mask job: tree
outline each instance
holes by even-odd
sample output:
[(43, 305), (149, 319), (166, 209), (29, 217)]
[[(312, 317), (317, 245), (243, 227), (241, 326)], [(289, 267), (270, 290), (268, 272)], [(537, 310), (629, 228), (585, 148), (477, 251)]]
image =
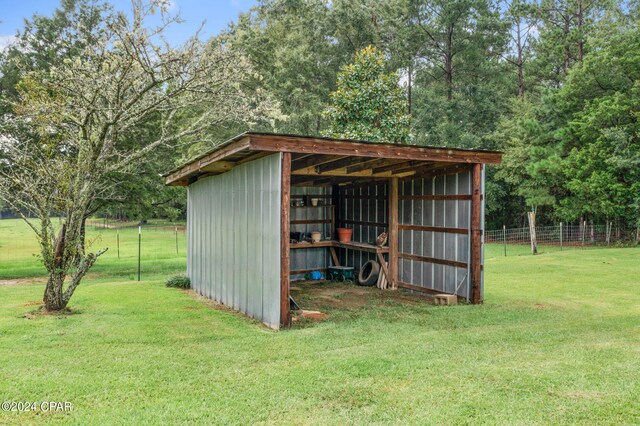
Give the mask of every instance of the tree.
[(400, 85), (397, 73), (385, 73), (385, 56), (375, 48), (370, 46), (360, 51), (356, 54), (354, 63), (343, 67), (338, 76), (337, 85), (337, 90), (331, 94), (331, 105), (325, 113), (330, 125), (325, 134), (330, 137), (365, 140), (380, 142), (407, 143), (411, 141), (410, 128), (410, 117), (407, 113), (407, 102), (404, 91)]
[[(106, 248), (90, 253), (85, 246), (84, 222), (104, 200), (118, 199), (117, 185), (138, 168), (138, 164), (160, 147), (173, 147), (199, 139), (212, 137), (205, 131), (209, 126), (229, 122), (253, 121), (277, 115), (277, 105), (258, 93), (247, 94), (243, 89), (243, 81), (256, 75), (246, 59), (230, 51), (216, 39), (204, 44), (195, 36), (176, 49), (163, 40), (167, 29), (180, 19), (168, 14), (162, 2), (145, 3), (135, 0), (130, 20), (122, 13), (107, 13), (90, 32), (78, 31), (75, 36), (81, 49), (79, 53), (48, 69), (28, 72), (22, 76), (18, 85), (19, 101), (13, 108), (15, 114), (2, 118), (0, 133), (5, 135), (0, 166), (0, 197), (27, 222), (38, 238), (41, 259), (48, 273), (44, 296), (44, 308), (53, 311), (64, 309), (83, 278)], [(139, 140), (135, 137), (140, 128), (151, 122), (157, 123), (153, 141)], [(157, 27), (147, 27), (148, 17), (159, 13), (162, 23)], [(51, 218), (55, 212), (62, 216), (61, 226), (57, 230)]]

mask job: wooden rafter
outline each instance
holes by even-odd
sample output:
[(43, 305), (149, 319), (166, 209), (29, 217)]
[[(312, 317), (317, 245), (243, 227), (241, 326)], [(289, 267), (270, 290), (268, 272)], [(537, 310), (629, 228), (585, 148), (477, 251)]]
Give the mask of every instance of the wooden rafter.
[(311, 168), (326, 163), (341, 159), (344, 156), (337, 156), (330, 154), (322, 154), (320, 155), (311, 155), (298, 160), (292, 162), (292, 171), (297, 171), (302, 169)]

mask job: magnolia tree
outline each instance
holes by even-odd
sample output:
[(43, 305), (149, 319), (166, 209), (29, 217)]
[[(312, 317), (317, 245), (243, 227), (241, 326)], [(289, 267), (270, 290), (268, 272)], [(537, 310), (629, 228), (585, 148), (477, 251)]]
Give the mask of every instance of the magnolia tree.
[(406, 143), (411, 142), (410, 125), (410, 117), (407, 112), (408, 104), (404, 90), (399, 84), (399, 77), (397, 73), (385, 73), (385, 56), (375, 48), (370, 46), (356, 53), (355, 62), (343, 67), (338, 75), (336, 92), (331, 93), (331, 104), (324, 113), (329, 122), (329, 127), (325, 136), (352, 139), (358, 139), (379, 142)]
[[(104, 201), (118, 198), (117, 184), (134, 172), (148, 154), (161, 147), (173, 147), (208, 137), (207, 128), (218, 124), (265, 120), (277, 116), (278, 106), (265, 95), (244, 89), (245, 83), (257, 77), (247, 59), (233, 53), (215, 39), (205, 43), (200, 41), (197, 34), (179, 47), (173, 47), (165, 39), (167, 28), (179, 22), (179, 18), (168, 13), (162, 2), (145, 3), (135, 0), (130, 15), (110, 12), (89, 33), (78, 27), (77, 37), (86, 37), (82, 50), (75, 56), (48, 70), (24, 73), (18, 86), (19, 100), (13, 107), (14, 114), (2, 118), (0, 125), (0, 199), (22, 216), (36, 235), (40, 246), (40, 257), (49, 275), (44, 294), (44, 308), (51, 311), (64, 309), (83, 278), (106, 248), (90, 252), (85, 245), (84, 222)], [(157, 127), (155, 139), (136, 142), (136, 129), (150, 123)], [(160, 16), (161, 24), (152, 27), (147, 23), (151, 15)], [(60, 216), (62, 221), (52, 221), (53, 216)]]

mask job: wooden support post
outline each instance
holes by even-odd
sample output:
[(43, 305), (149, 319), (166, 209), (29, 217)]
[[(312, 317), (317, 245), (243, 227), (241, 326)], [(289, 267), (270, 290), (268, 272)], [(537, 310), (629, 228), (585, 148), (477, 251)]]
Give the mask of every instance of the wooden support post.
[(389, 247), (388, 280), (391, 285), (391, 289), (397, 289), (398, 279), (399, 260), (398, 255), (398, 178), (391, 178), (389, 182)]
[(481, 286), (481, 256), (482, 244), (481, 240), (482, 236), (481, 225), (481, 208), (482, 168), (482, 164), (474, 164), (472, 170), (472, 189), (471, 212), (471, 261), (470, 265), (471, 281), (471, 303), (476, 304), (482, 303)]
[(290, 306), (290, 249), (289, 245), (290, 241), (290, 191), (291, 169), (291, 153), (282, 153), (281, 178), (281, 207), (280, 211), (281, 231), (281, 243), (280, 241), (281, 255), (280, 294), (280, 324), (284, 327), (289, 327), (291, 323)]

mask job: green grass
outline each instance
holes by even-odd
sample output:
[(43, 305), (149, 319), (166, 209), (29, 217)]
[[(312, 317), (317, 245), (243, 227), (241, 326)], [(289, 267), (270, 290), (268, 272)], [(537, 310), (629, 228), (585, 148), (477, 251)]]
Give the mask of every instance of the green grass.
[[(115, 260), (104, 258), (103, 269), (81, 285), (71, 303), (76, 315), (25, 318), (42, 295), (43, 284), (0, 286), (0, 399), (20, 401), (72, 401), (72, 413), (0, 413), (0, 424), (115, 424), (218, 423), (357, 424), (370, 423), (451, 424), (640, 424), (640, 248), (563, 251), (533, 256), (503, 257), (487, 249), (485, 305), (438, 307), (425, 304), (389, 302), (336, 314), (324, 322), (275, 333), (233, 312), (217, 309), (179, 290), (163, 287), (165, 275), (184, 266), (184, 258), (162, 258), (164, 248), (156, 247), (158, 258), (148, 269), (142, 283), (132, 282), (126, 268)], [(0, 271), (11, 271), (17, 261), (1, 262)]]
[[(87, 249), (96, 251), (106, 247), (108, 251), (101, 256), (92, 270), (93, 275), (115, 276), (132, 280), (137, 279), (138, 255), (138, 231), (136, 227), (116, 230), (87, 226)], [(31, 277), (45, 275), (45, 270), (35, 255), (38, 251), (37, 241), (34, 234), (22, 220), (11, 219), (9, 220), (0, 220), (0, 279)], [(150, 227), (142, 229), (141, 250), (141, 264), (142, 274), (164, 274), (185, 269), (186, 259), (186, 237), (184, 231), (178, 231), (178, 252), (176, 252), (175, 231), (171, 229)], [(118, 251), (118, 237), (120, 242)]]

